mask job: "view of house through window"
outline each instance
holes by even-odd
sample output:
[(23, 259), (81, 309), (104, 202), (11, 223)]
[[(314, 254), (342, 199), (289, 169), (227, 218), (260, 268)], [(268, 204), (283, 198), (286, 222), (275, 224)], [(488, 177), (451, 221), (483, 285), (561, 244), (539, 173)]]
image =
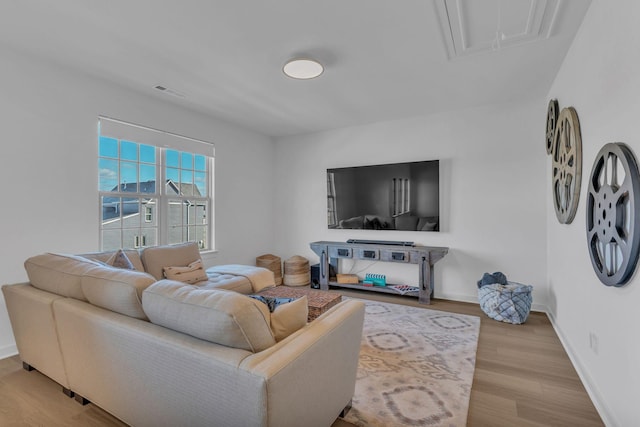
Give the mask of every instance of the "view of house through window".
[(101, 118), (99, 122), (99, 156), (98, 160), (100, 219), (100, 250), (111, 250), (121, 248), (139, 248), (158, 245), (194, 241), (204, 250), (212, 248), (211, 235), (213, 145), (183, 137), (109, 119)]

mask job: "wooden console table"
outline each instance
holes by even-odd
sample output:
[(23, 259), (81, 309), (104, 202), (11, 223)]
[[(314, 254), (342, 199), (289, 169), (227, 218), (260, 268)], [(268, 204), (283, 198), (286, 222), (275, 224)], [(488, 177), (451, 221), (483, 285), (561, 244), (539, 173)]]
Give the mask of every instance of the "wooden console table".
[(395, 290), (382, 286), (365, 286), (361, 283), (355, 284), (338, 283), (329, 277), (330, 265), (335, 273), (339, 273), (339, 259), (356, 259), (374, 261), (419, 264), (419, 291), (405, 294), (409, 296), (417, 296), (420, 303), (429, 304), (433, 296), (434, 282), (434, 276), (433, 265), (448, 253), (448, 247), (408, 246), (321, 241), (310, 243), (311, 248), (320, 258), (320, 283), (321, 289), (326, 290), (331, 286), (395, 294), (400, 295)]

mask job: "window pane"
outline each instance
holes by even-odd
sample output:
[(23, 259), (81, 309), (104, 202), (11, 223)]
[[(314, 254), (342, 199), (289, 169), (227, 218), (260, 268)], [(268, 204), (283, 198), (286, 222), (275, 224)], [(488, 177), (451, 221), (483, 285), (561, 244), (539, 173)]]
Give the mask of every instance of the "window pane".
[(140, 164), (140, 187), (139, 191), (142, 193), (156, 193), (156, 187), (155, 183), (156, 179), (156, 166), (152, 165)]
[(182, 152), (181, 155), (181, 163), (180, 167), (183, 169), (193, 169), (193, 155), (190, 153), (186, 152)]
[(140, 144), (140, 161), (142, 162), (155, 164), (156, 162), (156, 151), (155, 147), (143, 144)]
[(137, 192), (137, 184), (138, 180), (137, 169), (137, 163), (129, 162), (121, 162), (121, 185), (120, 190), (127, 192)]
[(122, 232), (123, 241), (122, 242), (122, 249), (132, 249), (141, 247), (140, 237), (139, 233), (139, 229), (123, 229)]
[(182, 207), (183, 203), (179, 200), (170, 200), (168, 204), (168, 208), (167, 215), (168, 213), (167, 222), (168, 226), (170, 227), (182, 226)]
[(200, 171), (206, 171), (206, 157), (201, 155), (195, 155), (195, 168), (193, 169)]
[(203, 172), (195, 172), (194, 175), (194, 183), (196, 186), (196, 192), (193, 194), (200, 196), (206, 196), (207, 194), (207, 185), (206, 178), (207, 174)]
[(118, 182), (118, 164), (117, 160), (110, 160), (101, 158), (99, 161), (99, 191), (117, 191)]
[(141, 203), (143, 215), (142, 222), (142, 227), (157, 227), (157, 199), (143, 199)]
[(182, 234), (182, 227), (170, 227), (168, 231), (168, 244), (181, 243), (183, 243)]
[(156, 246), (158, 245), (157, 240), (157, 230), (155, 229), (144, 229), (143, 231), (142, 229), (141, 240), (141, 246), (143, 247)]
[(197, 206), (194, 205), (190, 203), (185, 203), (183, 206), (183, 217), (188, 225), (195, 225), (196, 223), (196, 214)]
[(166, 149), (166, 163), (167, 167), (173, 167), (177, 168), (180, 167), (179, 162), (179, 155), (178, 151), (168, 149), (167, 151)]
[(202, 249), (208, 248), (207, 239), (207, 230), (205, 226), (197, 226), (192, 228), (194, 228), (194, 235), (192, 240), (198, 243), (199, 248)]
[(195, 212), (195, 220), (192, 224), (207, 224), (206, 215), (206, 202), (202, 201), (197, 201), (193, 208)]
[(138, 143), (122, 140), (121, 143), (121, 149), (120, 158), (124, 160), (128, 160), (137, 161), (138, 159)]
[[(167, 168), (166, 171), (166, 179), (169, 180), (173, 181), (174, 183), (179, 184), (180, 180), (179, 169), (171, 168)], [(169, 192), (166, 193), (170, 194)]]
[(120, 219), (120, 206), (121, 200), (117, 197), (101, 197), (101, 225), (103, 229), (114, 228), (120, 228), (121, 224)]
[(99, 141), (99, 156), (105, 157), (118, 158), (118, 144), (116, 139), (103, 136), (100, 136)]
[(101, 234), (102, 234), (102, 246), (101, 250), (104, 251), (113, 250), (121, 248), (121, 232), (120, 228), (115, 230), (103, 230)]
[(139, 206), (141, 201), (137, 198), (122, 198), (122, 204), (121, 208), (122, 212), (122, 227), (133, 227), (140, 226), (140, 208)]
[(193, 172), (190, 170), (181, 170), (181, 182), (180, 189), (182, 194), (186, 196), (190, 196), (194, 195), (193, 186)]

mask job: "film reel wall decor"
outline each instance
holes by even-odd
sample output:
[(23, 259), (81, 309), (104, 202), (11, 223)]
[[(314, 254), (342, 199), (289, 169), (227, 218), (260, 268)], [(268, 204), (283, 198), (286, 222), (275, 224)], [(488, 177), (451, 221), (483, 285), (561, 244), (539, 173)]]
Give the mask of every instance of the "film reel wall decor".
[(556, 100), (551, 100), (548, 107), (546, 137), (546, 152), (552, 156), (552, 186), (554, 207), (558, 221), (563, 224), (570, 224), (574, 219), (579, 200), (580, 192), (582, 165), (582, 145), (579, 120), (574, 107), (566, 107), (558, 114), (558, 104)]
[(640, 176), (636, 159), (630, 148), (622, 143), (608, 143), (600, 150), (594, 162), (589, 180), (586, 216), (586, 227), (588, 247), (593, 267), (600, 281), (607, 286), (622, 286), (631, 278), (637, 264), (640, 247), (640, 215), (636, 214), (640, 206)]
[(557, 125), (558, 113), (558, 103), (556, 99), (551, 99), (548, 106), (546, 128), (546, 151), (548, 155), (552, 154), (553, 141), (554, 137), (554, 133)]

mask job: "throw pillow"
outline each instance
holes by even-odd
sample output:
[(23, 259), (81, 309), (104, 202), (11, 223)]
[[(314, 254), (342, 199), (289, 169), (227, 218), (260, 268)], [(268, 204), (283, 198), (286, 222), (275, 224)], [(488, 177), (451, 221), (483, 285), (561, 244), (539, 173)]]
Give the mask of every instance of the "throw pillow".
[(435, 231), (437, 224), (438, 223), (432, 222), (434, 223), (428, 222), (427, 221), (421, 229), (421, 231)]
[(130, 260), (122, 249), (117, 250), (106, 262), (106, 264), (117, 268), (132, 270), (135, 270), (135, 268)]
[(280, 341), (284, 339), (301, 328), (306, 325), (308, 316), (308, 305), (307, 296), (304, 296), (291, 302), (277, 306), (271, 316), (271, 328), (274, 334), (276, 341)]
[(268, 308), (271, 313), (273, 313), (277, 307), (281, 304), (289, 303), (295, 300), (295, 298), (282, 298), (266, 296), (258, 295), (253, 295), (248, 295), (248, 296), (261, 302), (265, 304)]
[(192, 284), (208, 280), (208, 277), (205, 272), (201, 260), (197, 260), (186, 266), (172, 266), (163, 268), (164, 275), (167, 279), (179, 281), (185, 283)]
[(396, 229), (398, 230), (413, 231), (417, 230), (417, 226), (419, 218), (415, 216), (409, 215), (404, 215), (396, 218), (395, 223)]

